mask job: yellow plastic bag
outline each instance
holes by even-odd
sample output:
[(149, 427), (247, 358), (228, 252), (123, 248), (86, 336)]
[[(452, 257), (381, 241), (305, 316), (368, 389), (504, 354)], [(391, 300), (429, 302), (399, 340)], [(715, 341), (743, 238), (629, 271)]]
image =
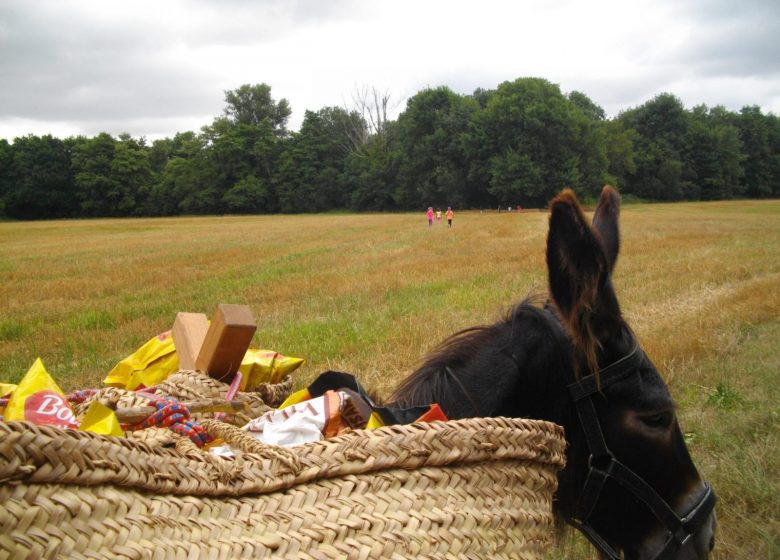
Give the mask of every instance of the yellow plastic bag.
[(0, 383), (0, 398), (8, 397), (17, 387), (17, 385), (8, 383)]
[(103, 435), (109, 435), (119, 437), (124, 437), (124, 432), (121, 427), (115, 412), (111, 409), (97, 401), (93, 401), (88, 408), (79, 427), (79, 431), (87, 431)]
[(251, 390), (263, 383), (277, 384), (286, 376), (304, 363), (304, 359), (284, 356), (272, 350), (256, 349), (248, 349), (238, 370), (244, 375), (240, 387), (241, 391)]
[(10, 397), (4, 413), (4, 419), (8, 421), (28, 421), (38, 424), (46, 424), (64, 428), (77, 428), (78, 424), (75, 419), (72, 409), (63, 392), (46, 370), (41, 359), (37, 358)]
[(307, 387), (294, 392), (287, 397), (279, 406), (278, 408), (281, 409), (297, 404), (301, 402), (306, 401), (312, 398), (312, 396)]
[[(122, 360), (112, 369), (104, 380), (104, 384), (130, 390), (157, 385), (179, 369), (179, 363), (171, 331), (166, 331), (152, 338), (130, 355)], [(263, 383), (276, 383), (304, 363), (304, 359), (284, 356), (272, 350), (256, 349), (248, 349), (239, 368), (243, 376), (239, 390), (251, 390)]]
[(151, 387), (157, 385), (170, 375), (179, 369), (178, 357), (175, 351), (171, 331), (166, 331), (154, 337), (139, 348), (134, 353), (122, 360), (115, 366), (104, 380), (104, 384), (129, 390), (133, 390), (143, 387)]

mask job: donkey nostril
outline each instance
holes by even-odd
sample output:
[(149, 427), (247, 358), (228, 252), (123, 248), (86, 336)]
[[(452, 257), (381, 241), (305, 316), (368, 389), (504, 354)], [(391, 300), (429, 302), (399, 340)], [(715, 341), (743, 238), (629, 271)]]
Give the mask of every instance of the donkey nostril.
[(714, 549), (715, 545), (715, 537), (716, 536), (712, 535), (709, 544), (709, 551), (711, 551)]

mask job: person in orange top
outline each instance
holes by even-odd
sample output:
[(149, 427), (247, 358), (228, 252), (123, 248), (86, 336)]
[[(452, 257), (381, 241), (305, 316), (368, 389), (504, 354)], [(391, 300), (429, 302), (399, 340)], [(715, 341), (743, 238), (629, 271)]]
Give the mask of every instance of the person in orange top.
[(449, 208), (448, 206), (446, 214), (446, 218), (448, 223), (448, 227), (450, 227), (451, 229), (453, 216), (454, 215), (452, 210), (450, 206)]

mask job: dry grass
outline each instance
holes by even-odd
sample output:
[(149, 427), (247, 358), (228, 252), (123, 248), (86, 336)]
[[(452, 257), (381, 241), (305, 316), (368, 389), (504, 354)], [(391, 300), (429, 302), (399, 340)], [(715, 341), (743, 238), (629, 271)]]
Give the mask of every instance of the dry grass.
[[(250, 304), (260, 324), (253, 346), (269, 348), (308, 360), (297, 376), (302, 386), (326, 368), (350, 371), (379, 393), (387, 393), (435, 343), (462, 327), (492, 321), (528, 291), (545, 292), (544, 245), (547, 223), (546, 213), (499, 214), (456, 213), (453, 230), (437, 224), (429, 231), (424, 214), (276, 216), (0, 223), (0, 380), (17, 381), (38, 355), (65, 390), (98, 385), (114, 364), (156, 333), (170, 328), (178, 310), (211, 313), (218, 302)], [(623, 248), (614, 279), (625, 313), (676, 395), (694, 456), (721, 496), (718, 558), (778, 558), (778, 497), (777, 395), (780, 312), (780, 201), (628, 206), (623, 211)], [(559, 554), (579, 557), (583, 548), (575, 542)]]

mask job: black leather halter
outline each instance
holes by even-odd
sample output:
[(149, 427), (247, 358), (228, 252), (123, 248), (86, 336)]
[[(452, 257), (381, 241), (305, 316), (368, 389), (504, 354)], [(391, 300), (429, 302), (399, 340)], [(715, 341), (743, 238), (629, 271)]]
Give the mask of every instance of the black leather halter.
[(684, 517), (680, 517), (660, 495), (636, 473), (616, 459), (606, 444), (593, 401), (593, 396), (604, 388), (636, 372), (645, 364), (650, 367), (649, 361), (642, 350), (637, 345), (629, 354), (610, 365), (569, 385), (568, 390), (576, 408), (586, 439), (590, 454), (588, 462), (589, 470), (577, 507), (575, 518), (569, 522), (578, 529), (610, 560), (620, 560), (620, 555), (588, 523), (607, 479), (611, 478), (644, 503), (667, 530), (667, 539), (653, 560), (671, 560), (702, 526), (714, 508), (716, 497), (710, 486), (706, 482), (704, 494)]

